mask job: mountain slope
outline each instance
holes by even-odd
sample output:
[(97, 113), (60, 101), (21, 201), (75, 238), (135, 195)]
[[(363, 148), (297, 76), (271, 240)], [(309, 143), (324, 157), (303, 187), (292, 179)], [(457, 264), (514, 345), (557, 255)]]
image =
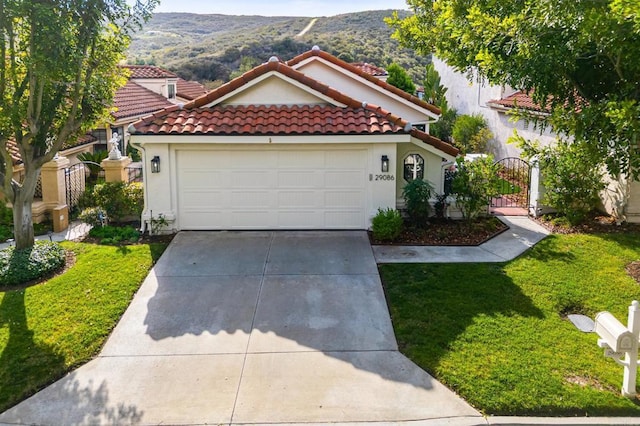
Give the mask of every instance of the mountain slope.
[(275, 55), (287, 60), (309, 49), (314, 45), (349, 62), (367, 62), (386, 67), (392, 62), (397, 62), (405, 68), (418, 84), (424, 76), (424, 67), (431, 59), (416, 55), (413, 51), (401, 48), (397, 41), (391, 39), (392, 30), (382, 20), (393, 13), (391, 10), (362, 12), (326, 17), (318, 17), (312, 28), (301, 37), (296, 36), (307, 27), (313, 18), (212, 15), (205, 15), (182, 13), (157, 13), (133, 39), (129, 56), (129, 63), (151, 63), (170, 69), (184, 78), (198, 80), (202, 82), (226, 81)]

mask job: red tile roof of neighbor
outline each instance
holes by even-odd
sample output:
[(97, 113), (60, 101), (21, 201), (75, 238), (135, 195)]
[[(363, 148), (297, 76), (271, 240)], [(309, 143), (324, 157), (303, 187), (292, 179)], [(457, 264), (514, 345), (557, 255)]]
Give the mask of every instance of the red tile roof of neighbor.
[(321, 58), (357, 75), (369, 81), (386, 90), (438, 115), (441, 115), (441, 110), (435, 106), (424, 101), (413, 95), (403, 91), (376, 77), (363, 71), (355, 66), (344, 61), (314, 46), (313, 49), (301, 54), (286, 62), (287, 65), (292, 67), (314, 56)]
[(492, 100), (487, 103), (491, 106), (500, 106), (508, 108), (518, 108), (533, 111), (541, 112), (546, 113), (550, 112), (549, 107), (543, 107), (533, 101), (533, 100), (529, 94), (521, 91), (518, 91), (510, 95), (501, 99)]
[(140, 116), (154, 112), (173, 105), (175, 105), (163, 96), (145, 88), (137, 84), (132, 81), (128, 81), (125, 86), (117, 90), (114, 99), (114, 106), (117, 108), (115, 112), (111, 112), (114, 119), (119, 120), (124, 118)]
[(177, 84), (177, 96), (189, 100), (193, 100), (207, 93), (208, 91), (203, 85), (195, 81), (188, 81), (178, 77)]
[(354, 62), (356, 63), (351, 63), (351, 65), (363, 72), (377, 77), (382, 76), (387, 76), (388, 72), (384, 68), (378, 67), (375, 65), (364, 62)]
[[(458, 154), (458, 149), (436, 138), (416, 129), (406, 130), (410, 124), (401, 118), (376, 106), (364, 104), (299, 72), (277, 60), (270, 60), (199, 98), (186, 104), (182, 109), (177, 105), (162, 110), (133, 124), (136, 134), (171, 134), (248, 135), (341, 134), (373, 134), (408, 133), (426, 143), (454, 156)], [(222, 98), (259, 77), (270, 72), (280, 73), (346, 106), (342, 108), (334, 106), (279, 106), (275, 105), (243, 106), (224, 106), (216, 105), (206, 108), (204, 106)]]
[[(97, 140), (93, 135), (89, 134), (85, 134), (75, 139), (72, 138), (65, 143), (61, 151), (67, 150), (75, 147), (87, 144), (93, 142)], [(14, 139), (9, 139), (6, 144), (8, 150), (11, 156), (13, 161), (13, 165), (16, 165), (22, 163), (21, 156), (17, 144)]]
[(129, 69), (131, 74), (129, 78), (133, 79), (140, 78), (138, 79), (170, 78), (175, 78), (179, 77), (176, 74), (158, 67), (150, 65), (125, 65), (122, 67)]

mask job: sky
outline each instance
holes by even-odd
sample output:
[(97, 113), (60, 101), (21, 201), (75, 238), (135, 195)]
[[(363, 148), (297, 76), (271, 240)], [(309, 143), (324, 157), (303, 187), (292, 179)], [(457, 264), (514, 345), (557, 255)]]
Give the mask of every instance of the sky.
[(406, 0), (270, 0), (162, 0), (154, 12), (183, 12), (209, 14), (280, 16), (331, 16), (346, 13), (369, 10), (400, 9), (407, 9)]

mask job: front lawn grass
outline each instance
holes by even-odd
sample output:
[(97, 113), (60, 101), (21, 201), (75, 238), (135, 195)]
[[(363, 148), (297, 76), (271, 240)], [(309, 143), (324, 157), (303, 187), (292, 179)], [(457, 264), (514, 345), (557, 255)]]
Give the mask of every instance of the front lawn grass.
[(621, 397), (622, 367), (603, 357), (603, 351), (596, 346), (597, 334), (579, 332), (564, 316), (569, 313), (582, 313), (594, 318), (598, 311), (608, 310), (626, 325), (629, 303), (640, 298), (640, 285), (624, 271), (627, 264), (640, 258), (640, 234), (627, 233), (594, 235), (555, 235), (548, 237), (523, 256), (511, 262), (500, 264), (412, 264), (382, 265), (380, 269), (398, 342), (402, 352), (485, 414), (501, 415), (582, 416), (640, 416), (639, 402)]
[(72, 369), (88, 361), (98, 353), (105, 340), (127, 307), (152, 265), (166, 248), (166, 244), (145, 244), (117, 247), (82, 243), (64, 242), (62, 247), (75, 253), (76, 262), (68, 271), (45, 282), (19, 290), (0, 291), (0, 408), (1, 412), (59, 378)]

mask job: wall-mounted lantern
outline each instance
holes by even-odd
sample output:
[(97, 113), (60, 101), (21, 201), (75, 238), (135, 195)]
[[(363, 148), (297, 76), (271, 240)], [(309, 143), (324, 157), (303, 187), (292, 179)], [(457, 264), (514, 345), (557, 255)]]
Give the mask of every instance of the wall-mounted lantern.
[(154, 173), (159, 173), (160, 171), (160, 157), (158, 156), (154, 156), (151, 160), (151, 172)]
[(381, 160), (381, 171), (384, 173), (389, 172), (389, 159), (387, 155), (382, 155)]

